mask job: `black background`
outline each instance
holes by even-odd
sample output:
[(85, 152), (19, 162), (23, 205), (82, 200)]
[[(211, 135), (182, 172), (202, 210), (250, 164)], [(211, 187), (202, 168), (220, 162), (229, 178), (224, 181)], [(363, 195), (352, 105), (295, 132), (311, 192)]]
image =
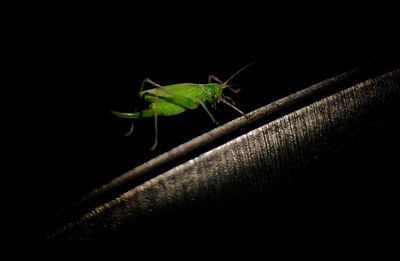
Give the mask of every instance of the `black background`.
[[(228, 94), (244, 112), (248, 112), (286, 95), (337, 74), (372, 61), (384, 64), (392, 64), (397, 61), (393, 54), (396, 46), (392, 40), (394, 32), (386, 25), (376, 26), (363, 20), (350, 25), (327, 17), (308, 16), (305, 22), (294, 19), (270, 17), (270, 13), (255, 10), (233, 13), (208, 10), (206, 15), (186, 12), (160, 18), (147, 9), (134, 9), (131, 14), (116, 20), (105, 15), (98, 15), (105, 20), (94, 18), (78, 19), (73, 15), (41, 17), (23, 23), (14, 47), (16, 56), (14, 62), (23, 72), (16, 79), (17, 102), (8, 109), (16, 124), (14, 144), (12, 153), (17, 159), (10, 174), (16, 179), (13, 183), (16, 210), (14, 227), (17, 245), (24, 248), (52, 229), (52, 218), (60, 210), (94, 188), (147, 160), (213, 128), (213, 124), (202, 110), (190, 111), (178, 116), (159, 119), (159, 146), (155, 152), (148, 151), (154, 140), (153, 119), (137, 120), (134, 136), (127, 138), (122, 136), (129, 128), (131, 122), (111, 116), (109, 110), (132, 111), (136, 104), (142, 105), (136, 96), (142, 80), (147, 77), (162, 85), (184, 82), (202, 83), (207, 81), (208, 75), (213, 74), (224, 80), (246, 64), (258, 60), (256, 64), (239, 75), (231, 82), (242, 88), (239, 94)], [(211, 111), (217, 120), (222, 124), (236, 117), (236, 112), (220, 104), (217, 109)], [(144, 12), (150, 13), (146, 19), (132, 18)]]

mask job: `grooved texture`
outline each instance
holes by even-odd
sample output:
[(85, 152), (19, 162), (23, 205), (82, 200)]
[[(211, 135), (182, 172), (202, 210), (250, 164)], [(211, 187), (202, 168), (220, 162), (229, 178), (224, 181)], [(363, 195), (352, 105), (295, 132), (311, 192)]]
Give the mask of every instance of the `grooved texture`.
[(249, 202), (262, 202), (257, 208), (268, 209), (268, 200), (287, 194), (295, 195), (300, 191), (308, 190), (317, 196), (336, 182), (346, 182), (347, 176), (342, 173), (332, 177), (332, 172), (326, 171), (327, 167), (342, 169), (339, 158), (343, 152), (365, 142), (370, 129), (377, 127), (386, 113), (398, 109), (400, 82), (400, 71), (397, 70), (364, 82), (330, 96), (251, 131), (166, 172), (129, 191), (88, 213), (78, 221), (70, 224), (49, 237), (44, 244), (66, 246), (71, 245), (90, 244), (91, 240), (103, 237), (105, 232), (117, 235), (120, 230), (127, 229), (134, 231), (136, 226), (160, 219), (179, 219), (186, 216), (201, 215), (205, 211), (218, 213), (224, 209), (239, 208)]

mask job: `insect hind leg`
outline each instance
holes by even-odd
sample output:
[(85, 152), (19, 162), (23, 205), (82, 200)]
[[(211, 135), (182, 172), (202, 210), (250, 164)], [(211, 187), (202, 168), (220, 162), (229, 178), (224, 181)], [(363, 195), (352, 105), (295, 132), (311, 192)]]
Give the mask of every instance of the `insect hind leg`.
[(155, 150), (158, 144), (158, 107), (157, 103), (158, 99), (158, 95), (155, 96), (154, 109), (154, 126), (155, 130), (154, 130), (155, 135), (154, 142), (153, 146), (149, 149), (151, 150)]
[[(161, 86), (157, 84), (148, 78), (146, 78), (142, 81), (141, 86), (139, 93), (143, 91), (145, 84), (146, 83), (148, 83), (152, 85), (152, 86), (161, 87)], [(125, 137), (130, 136), (133, 134), (134, 130), (134, 122), (132, 122), (130, 128), (128, 132), (124, 134)], [(138, 109), (137, 106), (134, 110), (134, 113), (136, 113)]]
[(169, 95), (173, 95), (173, 94), (166, 90), (165, 90), (164, 86), (161, 85), (156, 83), (148, 78), (145, 78), (142, 83), (141, 91), (142, 91), (145, 83), (148, 83), (154, 87), (155, 87), (159, 89), (163, 92)]
[[(146, 83), (152, 84), (151, 85), (156, 87), (161, 88), (162, 86), (154, 82), (148, 78), (145, 78), (142, 82), (141, 87), (139, 93), (143, 91), (145, 84)], [(130, 136), (133, 134), (134, 130), (134, 122), (132, 122), (130, 128), (128, 132), (123, 135), (125, 136)], [(155, 124), (156, 134), (155, 143), (152, 148), (157, 146), (157, 119), (155, 119)], [(139, 108), (135, 108), (134, 111), (135, 114)], [(157, 116), (154, 117), (157, 118)]]
[(143, 91), (144, 87), (145, 84), (148, 83), (153, 86), (159, 88), (160, 88), (164, 87), (156, 83), (148, 78), (145, 78), (142, 82), (141, 86), (141, 90), (139, 91)]
[[(125, 137), (130, 136), (133, 134), (134, 130), (134, 124), (132, 121), (129, 131), (124, 134)], [(138, 111), (136, 110), (136, 108), (134, 112)]]
[[(155, 150), (158, 144), (158, 97), (159, 97), (158, 93), (155, 94), (154, 107), (154, 135), (155, 133), (154, 143), (150, 150)], [(148, 83), (151, 85), (160, 89), (163, 90), (163, 86), (160, 85), (156, 83), (148, 78), (145, 78), (142, 82), (140, 91), (143, 91), (144, 87), (145, 84)]]

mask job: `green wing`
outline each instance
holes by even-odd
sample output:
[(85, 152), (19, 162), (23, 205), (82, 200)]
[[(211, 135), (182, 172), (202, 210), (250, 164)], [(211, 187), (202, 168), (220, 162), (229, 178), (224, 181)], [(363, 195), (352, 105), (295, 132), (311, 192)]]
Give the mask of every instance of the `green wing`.
[(157, 88), (146, 90), (139, 93), (140, 97), (144, 97), (145, 101), (152, 103), (156, 102), (155, 101), (155, 97), (158, 96), (158, 99), (167, 102), (177, 105), (186, 109), (195, 109), (198, 107), (199, 101), (203, 101), (202, 96), (204, 89), (198, 84), (182, 83), (184, 84), (178, 84), (166, 86), (161, 89)]
[(194, 99), (200, 96), (201, 96), (204, 91), (203, 84), (181, 83), (182, 84), (177, 84), (165, 86), (161, 89), (159, 88), (155, 88), (143, 91), (139, 94), (141, 96), (146, 93), (150, 93), (150, 94), (163, 96), (167, 97), (172, 96), (180, 96), (185, 97), (190, 99)]
[[(182, 96), (188, 98), (194, 98), (202, 94), (203, 92), (202, 84), (182, 83), (181, 84), (177, 84), (165, 86), (163, 88), (164, 96), (177, 95)], [(159, 88), (154, 88), (156, 89), (150, 89), (143, 92), (147, 92), (155, 94), (154, 92), (158, 92)]]

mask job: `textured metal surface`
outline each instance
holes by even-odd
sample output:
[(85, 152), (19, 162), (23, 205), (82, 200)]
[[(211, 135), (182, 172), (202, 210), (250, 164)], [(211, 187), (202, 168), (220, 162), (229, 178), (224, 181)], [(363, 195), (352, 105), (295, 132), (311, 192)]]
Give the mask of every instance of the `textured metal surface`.
[(81, 200), (63, 210), (60, 216), (70, 214), (74, 212), (79, 213), (81, 209), (86, 210), (91, 207), (98, 205), (123, 192), (127, 186), (131, 187), (135, 181), (149, 174), (156, 172), (161, 173), (159, 169), (164, 167), (168, 164), (174, 163), (184, 157), (222, 138), (241, 129), (248, 128), (253, 124), (261, 120), (265, 120), (268, 116), (278, 113), (284, 114), (286, 110), (301, 107), (303, 102), (316, 100), (321, 95), (326, 95), (342, 89), (350, 83), (355, 82), (367, 70), (369, 66), (365, 66), (341, 74), (330, 78), (297, 92), (287, 96), (247, 114), (246, 117), (240, 117), (228, 123), (218, 127), (183, 144), (140, 165), (85, 195)]
[(351, 155), (351, 149), (367, 141), (369, 133), (380, 124), (384, 115), (398, 109), (400, 86), (400, 69), (361, 83), (316, 102), (251, 131), (166, 172), (142, 184), (87, 213), (77, 221), (68, 224), (52, 235), (37, 247), (43, 249), (58, 247), (68, 248), (85, 245), (96, 245), (100, 241), (106, 245), (123, 234), (132, 233), (154, 222), (162, 220), (186, 220), (190, 217), (240, 208), (248, 203), (268, 211), (268, 200), (286, 195), (304, 195), (307, 189), (317, 197), (329, 186), (338, 181), (345, 183), (348, 178), (343, 175), (332, 177), (329, 168), (341, 170), (340, 160), (341, 154)]

